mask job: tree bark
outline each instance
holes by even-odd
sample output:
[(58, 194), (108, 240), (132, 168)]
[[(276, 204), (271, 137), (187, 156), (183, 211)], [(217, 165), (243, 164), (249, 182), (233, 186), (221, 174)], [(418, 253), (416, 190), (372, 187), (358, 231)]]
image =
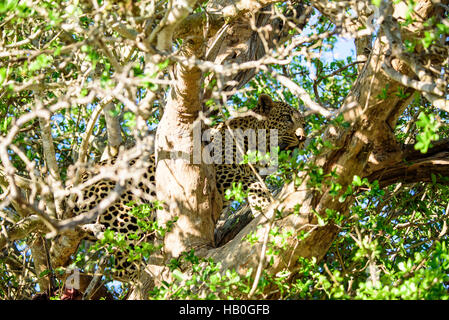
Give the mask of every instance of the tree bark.
[[(193, 132), (195, 121), (198, 117), (201, 106), (199, 95), (201, 90), (201, 72), (199, 67), (179, 64), (174, 68), (176, 84), (172, 89), (156, 134), (156, 175), (157, 197), (164, 201), (164, 209), (157, 213), (158, 220), (164, 224), (173, 219), (178, 219), (172, 230), (167, 234), (164, 241), (167, 258), (176, 257), (182, 252), (193, 248), (199, 251), (212, 247), (214, 239), (213, 232), (219, 210), (218, 203), (218, 196), (215, 184), (214, 172), (211, 166), (192, 163), (190, 156), (201, 151), (201, 145), (195, 144)], [(186, 57), (196, 55), (202, 48), (197, 44), (193, 44), (186, 49)]]

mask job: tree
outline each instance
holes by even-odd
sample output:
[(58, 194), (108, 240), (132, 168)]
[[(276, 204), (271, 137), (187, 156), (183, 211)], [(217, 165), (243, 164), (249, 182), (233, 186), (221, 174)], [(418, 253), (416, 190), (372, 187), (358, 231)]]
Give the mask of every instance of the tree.
[[(147, 264), (140, 277), (114, 292), (132, 299), (158, 298), (221, 298), (229, 296), (244, 298), (447, 298), (448, 264), (447, 236), (448, 130), (448, 1), (273, 1), (261, 0), (239, 1), (25, 1), (10, 0), (0, 3), (1, 47), (0, 54), (1, 174), (0, 297), (9, 299), (28, 298), (39, 291), (55, 288), (60, 280), (58, 272), (71, 264), (80, 264), (88, 258), (102, 275), (108, 256), (95, 256), (82, 239), (86, 228), (95, 226), (96, 218), (122, 194), (124, 183), (134, 174), (126, 161), (156, 148), (157, 225), (158, 235), (149, 249), (133, 252)], [(279, 153), (279, 170), (265, 180), (268, 188), (279, 189), (267, 211), (253, 219), (244, 206), (229, 216), (221, 215), (221, 221), (234, 222), (215, 225), (222, 209), (214, 182), (214, 166), (175, 159), (172, 154), (191, 155), (195, 152), (192, 129), (199, 122), (216, 123), (235, 115), (240, 108), (251, 109), (262, 92), (289, 103), (305, 113), (308, 135), (306, 150)], [(118, 161), (109, 171), (101, 171), (89, 181), (106, 177), (117, 182), (115, 189), (86, 214), (77, 215), (69, 209), (83, 185), (80, 174), (99, 160), (117, 156)], [(342, 59), (331, 56), (343, 37), (354, 40), (355, 51)], [(82, 282), (84, 297), (92, 297), (99, 275)], [(105, 231), (102, 241), (92, 248), (104, 250), (111, 242), (118, 246), (121, 242)], [(230, 194), (239, 194), (237, 187)]]

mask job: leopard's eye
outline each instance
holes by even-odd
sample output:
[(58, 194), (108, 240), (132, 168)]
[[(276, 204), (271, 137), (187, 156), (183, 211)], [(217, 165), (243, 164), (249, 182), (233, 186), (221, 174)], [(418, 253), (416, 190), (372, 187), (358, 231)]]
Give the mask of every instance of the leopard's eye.
[(294, 124), (294, 120), (292, 116), (290, 115), (286, 115), (283, 117), (283, 121), (284, 121), (290, 124)]

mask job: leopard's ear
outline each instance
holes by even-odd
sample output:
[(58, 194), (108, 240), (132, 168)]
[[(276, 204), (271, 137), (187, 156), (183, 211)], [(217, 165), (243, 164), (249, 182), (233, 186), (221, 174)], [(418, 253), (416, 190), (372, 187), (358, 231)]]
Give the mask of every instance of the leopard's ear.
[(257, 105), (257, 112), (263, 115), (268, 115), (270, 111), (274, 104), (273, 100), (272, 99), (269, 95), (265, 94), (261, 94), (259, 97)]

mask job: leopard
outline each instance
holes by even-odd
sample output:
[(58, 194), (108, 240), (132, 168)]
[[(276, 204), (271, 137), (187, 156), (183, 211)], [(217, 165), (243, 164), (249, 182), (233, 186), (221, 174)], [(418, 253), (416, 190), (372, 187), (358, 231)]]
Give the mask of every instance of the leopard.
[[(261, 94), (258, 98), (256, 107), (250, 110), (246, 115), (238, 116), (216, 124), (212, 129), (215, 134), (212, 140), (213, 144), (225, 143), (226, 132), (245, 132), (249, 129), (259, 132), (266, 132), (265, 141), (269, 142), (273, 132), (277, 132), (277, 144), (280, 150), (290, 150), (303, 147), (306, 138), (304, 117), (302, 113), (285, 102), (275, 101), (268, 94)], [(114, 233), (121, 234), (127, 241), (134, 243), (130, 236), (142, 233), (138, 220), (131, 212), (133, 208), (129, 204), (151, 204), (157, 200), (155, 175), (156, 171), (155, 153), (148, 157), (142, 172), (142, 162), (134, 159), (129, 162), (130, 171), (141, 172), (127, 181), (119, 198), (111, 204), (98, 215), (97, 222), (105, 229), (111, 229)], [(229, 205), (232, 200), (226, 196), (226, 191), (240, 182), (242, 191), (247, 197), (247, 202), (254, 216), (263, 212), (270, 204), (270, 194), (263, 181), (264, 175), (262, 170), (267, 168), (268, 164), (254, 165), (244, 161), (233, 161), (222, 163), (214, 163), (217, 189), (223, 200), (223, 208)], [(81, 191), (81, 197), (76, 197), (73, 209), (74, 215), (79, 215), (95, 209), (116, 187), (116, 183), (113, 179), (103, 178), (93, 183)], [(117, 280), (122, 281), (130, 280), (136, 272), (136, 265), (128, 261), (126, 253), (117, 250), (114, 257), (115, 271), (112, 277)], [(231, 151), (236, 158), (240, 151), (240, 160), (250, 151), (249, 137), (245, 137), (240, 143), (226, 144), (221, 154), (222, 158)], [(94, 170), (88, 170), (82, 174), (80, 183), (84, 183), (100, 172), (114, 168), (117, 157), (99, 163)], [(96, 241), (95, 236), (86, 236), (87, 240)], [(267, 152), (268, 146), (264, 145)]]

